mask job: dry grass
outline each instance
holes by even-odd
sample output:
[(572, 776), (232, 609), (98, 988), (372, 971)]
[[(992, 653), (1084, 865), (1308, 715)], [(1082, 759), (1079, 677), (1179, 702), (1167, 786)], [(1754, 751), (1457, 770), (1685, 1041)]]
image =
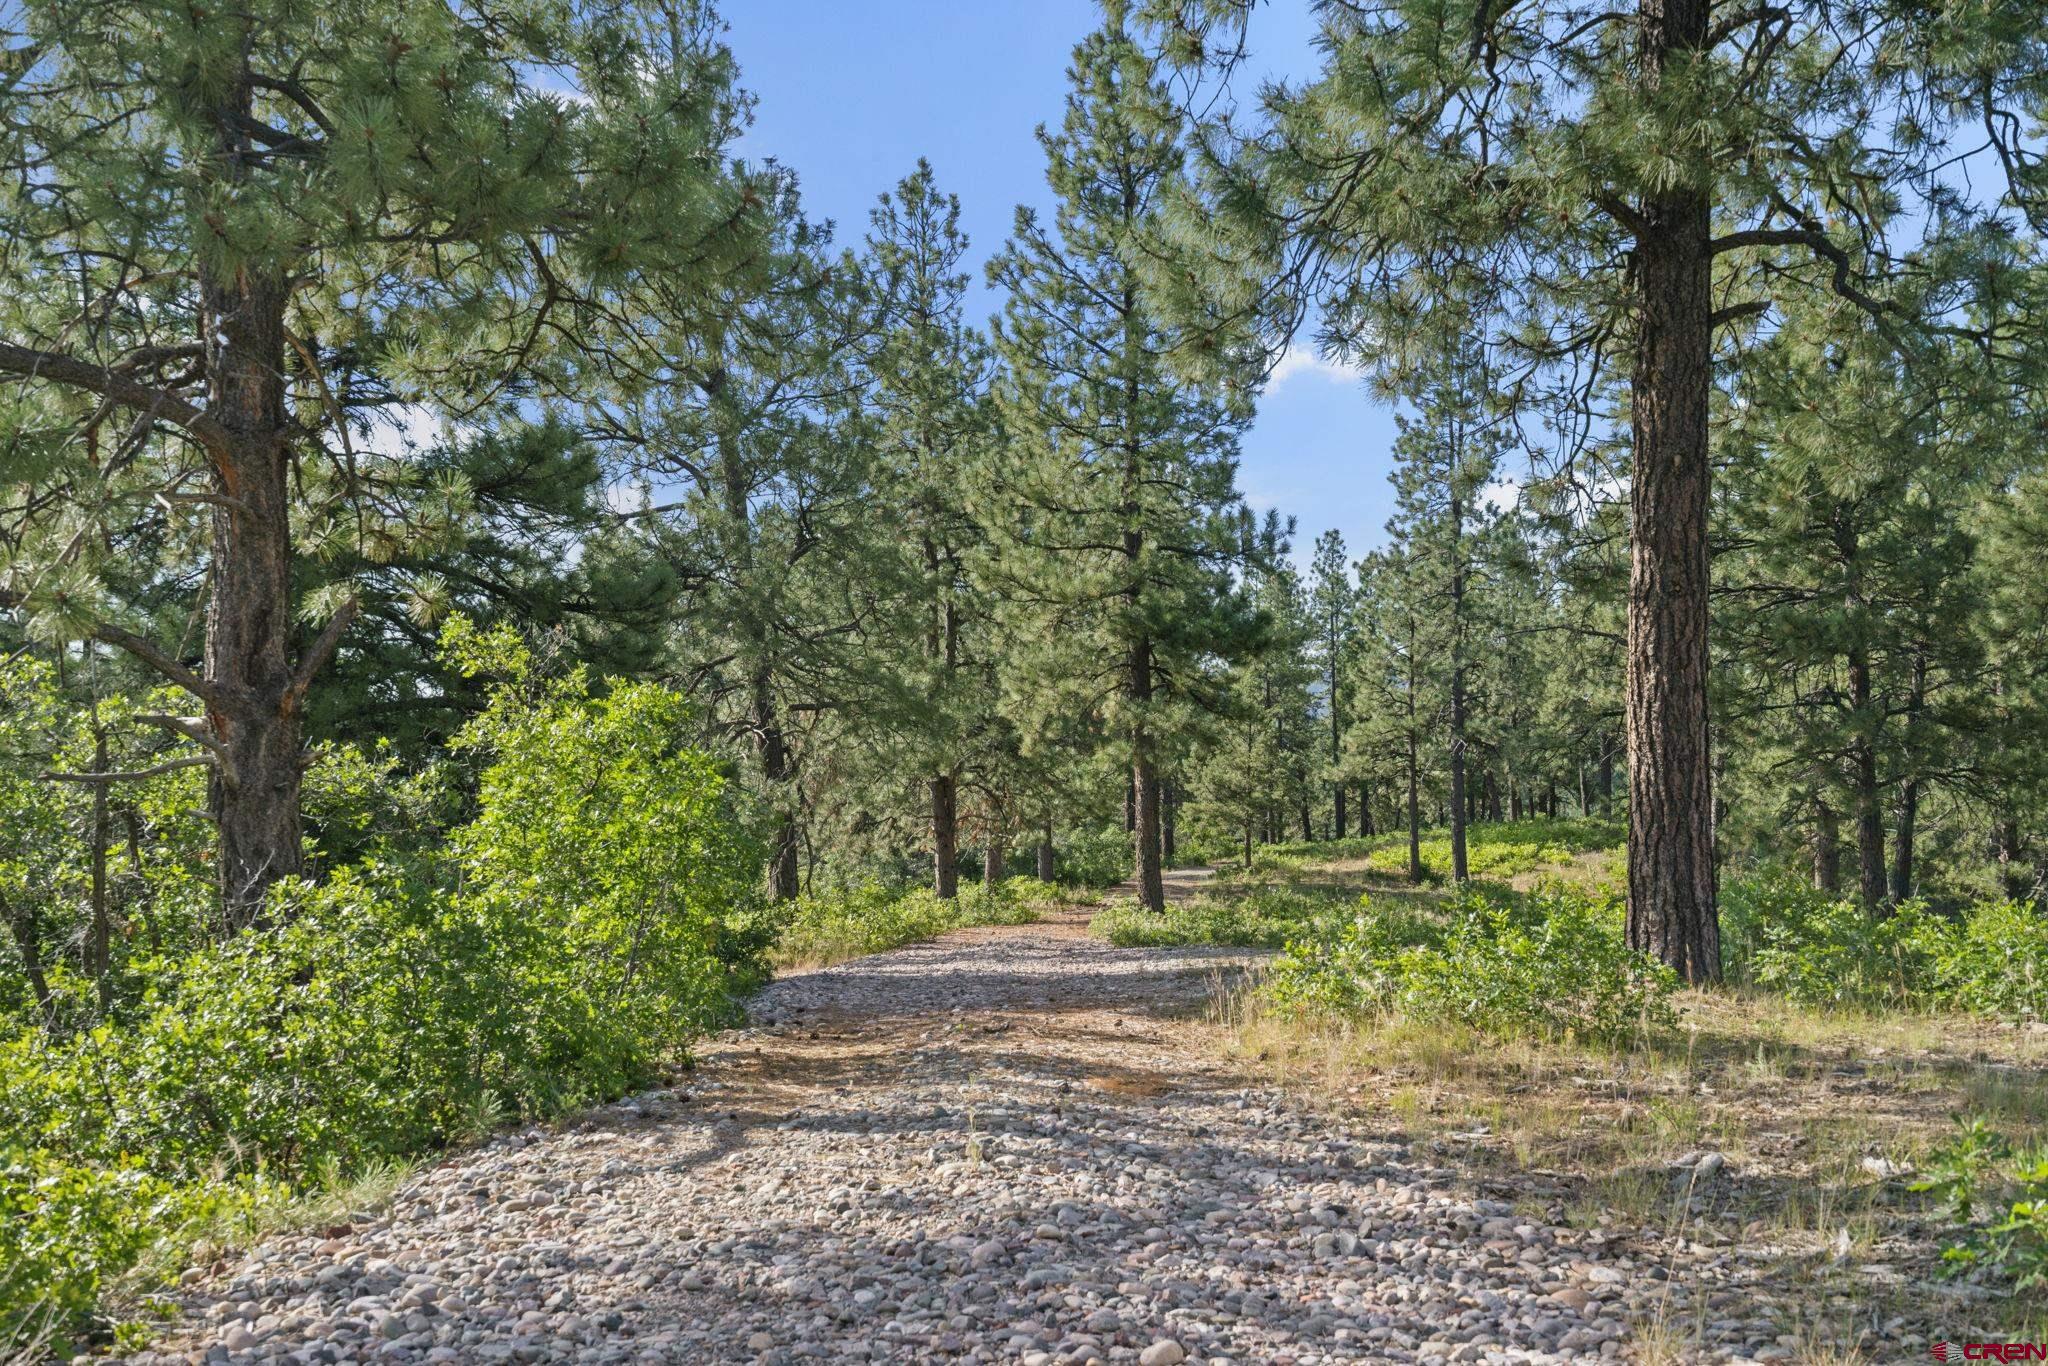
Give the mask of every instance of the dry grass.
[[(1482, 1038), (1451, 1025), (1310, 1017), (1270, 1010), (1254, 987), (1240, 987), (1214, 1012), (1230, 1053), (1277, 1079), (1313, 1092), (1487, 1181), (1522, 1189), (1533, 1211), (1582, 1226), (1606, 1225), (1775, 1250), (1769, 1273), (1814, 1306), (1791, 1349), (1798, 1363), (1859, 1363), (1884, 1341), (1871, 1315), (1896, 1299), (1899, 1313), (1928, 1314), (1926, 1287), (1938, 1281), (1940, 1213), (1908, 1188), (1913, 1170), (1955, 1133), (1955, 1115), (1982, 1115), (2016, 1142), (2048, 1138), (2048, 1031), (1974, 1018), (1812, 1010), (1760, 992), (1683, 992), (1678, 1031), (1622, 1049)], [(1684, 1316), (1636, 1327), (1635, 1360), (1677, 1363), (1702, 1335)], [(1727, 1172), (1704, 1191), (1685, 1188), (1677, 1159), (1707, 1150), (1724, 1154)], [(1380, 897), (1439, 897), (1427, 889), (1374, 885), (1366, 873), (1340, 868), (1311, 870), (1319, 886), (1335, 878)], [(1989, 1311), (2007, 1328), (2048, 1332), (2048, 1308), (2014, 1303)], [(1596, 857), (1586, 857), (1579, 875), (1601, 877)]]

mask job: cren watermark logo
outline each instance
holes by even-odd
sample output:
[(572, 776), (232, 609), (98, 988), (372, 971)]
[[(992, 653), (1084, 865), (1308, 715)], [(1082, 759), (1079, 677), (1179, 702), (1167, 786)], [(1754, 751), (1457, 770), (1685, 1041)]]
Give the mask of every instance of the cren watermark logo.
[(1933, 1344), (1929, 1351), (1936, 1362), (1983, 1361), (2014, 1362), (2019, 1361), (2048, 1361), (2048, 1343), (1995, 1342), (1976, 1342), (1956, 1344), (1944, 1341)]

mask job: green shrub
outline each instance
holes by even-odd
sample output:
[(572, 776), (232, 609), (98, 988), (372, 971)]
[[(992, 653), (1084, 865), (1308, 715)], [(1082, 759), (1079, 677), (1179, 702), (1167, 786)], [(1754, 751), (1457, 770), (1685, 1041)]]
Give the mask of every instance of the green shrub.
[(1789, 877), (1733, 880), (1722, 896), (1723, 969), (1730, 979), (1779, 991), (1802, 1003), (1827, 1006), (1872, 1005), (1975, 1012), (2021, 1019), (2048, 1019), (2048, 920), (2033, 903), (1998, 901), (1978, 903), (1949, 916), (1912, 901), (1873, 915), (1858, 904), (1818, 892)]
[(1935, 1193), (1944, 1200), (1962, 1230), (1961, 1237), (1944, 1249), (1944, 1258), (1955, 1269), (1979, 1269), (2010, 1283), (2016, 1293), (2048, 1290), (2048, 1144), (2017, 1148), (1979, 1119), (1971, 1119), (1956, 1138), (1932, 1155), (1928, 1177), (1911, 1187), (1916, 1191)]
[(726, 811), (723, 781), (710, 758), (687, 747), (692, 727), (680, 699), (658, 687), (622, 684), (595, 698), (582, 674), (536, 681), (508, 636), (479, 637), (458, 626), (449, 635), (464, 658), (495, 661), (505, 676), (459, 746), (480, 758), (474, 818), (437, 849), (406, 860), (366, 859), (321, 881), (280, 884), (263, 925), (199, 949), (132, 961), (133, 991), (114, 1014), (77, 1029), (32, 1028), (0, 1043), (0, 1133), (6, 1134), (7, 1264), (25, 1288), (0, 1299), (0, 1346), (47, 1329), (70, 1331), (107, 1277), (208, 1207), (210, 1191), (292, 1183), (311, 1171), (345, 1175), (381, 1157), (436, 1148), (505, 1114), (540, 1117), (641, 1086), (732, 1008), (731, 993), (756, 971), (747, 947), (758, 935), (744, 911), (759, 862)]
[(1921, 950), (1929, 958), (1936, 997), (1945, 1008), (1980, 1012), (2015, 1019), (2048, 1020), (2048, 917), (2036, 903), (2001, 900), (1973, 904), (1954, 922), (1938, 922), (1938, 930), (1921, 932)]
[(1444, 923), (1379, 911), (1366, 899), (1357, 914), (1289, 947), (1270, 988), (1281, 1001), (1324, 1008), (1449, 1021), (1494, 1035), (1539, 1035), (1620, 1044), (1648, 1027), (1666, 1027), (1675, 1019), (1669, 999), (1678, 982), (1668, 968), (1624, 946), (1617, 900), (1559, 886), (1524, 895), (1475, 888), (1454, 902)]
[(954, 901), (942, 900), (929, 887), (901, 893), (873, 883), (803, 897), (781, 912), (781, 926), (773, 957), (782, 964), (832, 963), (934, 937), (951, 929), (980, 924), (1024, 924), (1036, 919), (1036, 912), (1020, 891), (1021, 879), (1000, 884), (994, 892), (979, 884), (962, 887)]
[(1318, 916), (1327, 914), (1332, 906), (1329, 898), (1278, 887), (1259, 887), (1239, 896), (1201, 896), (1169, 904), (1161, 914), (1152, 914), (1133, 898), (1106, 904), (1090, 921), (1090, 932), (1119, 947), (1210, 946), (1280, 948)]
[(1056, 852), (1056, 870), (1060, 881), (1087, 887), (1113, 886), (1128, 879), (1132, 873), (1134, 854), (1132, 837), (1119, 826), (1105, 826), (1093, 831), (1081, 831), (1070, 834)]
[(31, 1351), (61, 1360), (78, 1345), (71, 1340), (76, 1327), (90, 1315), (104, 1287), (153, 1250), (172, 1244), (187, 1230), (208, 1226), (234, 1210), (252, 1207), (261, 1190), (247, 1181), (201, 1186), (175, 1183), (149, 1173), (135, 1157), (102, 1164), (71, 1163), (36, 1149), (0, 1144), (0, 1354)]
[[(1621, 823), (1597, 818), (1475, 823), (1467, 827), (1467, 857), (1469, 874), (1475, 878), (1501, 880), (1570, 862), (1577, 854), (1616, 849), (1626, 835)], [(1365, 862), (1372, 871), (1391, 876), (1405, 876), (1408, 870), (1408, 847), (1405, 833), (1376, 838)], [(1448, 878), (1451, 873), (1451, 843), (1448, 831), (1438, 829), (1425, 832), (1419, 846), (1426, 875), (1433, 881)]]

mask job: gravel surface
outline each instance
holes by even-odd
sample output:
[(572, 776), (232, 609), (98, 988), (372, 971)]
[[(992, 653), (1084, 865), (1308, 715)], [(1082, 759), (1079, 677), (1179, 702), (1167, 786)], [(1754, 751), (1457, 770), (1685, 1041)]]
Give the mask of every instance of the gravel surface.
[(1520, 1200), (1492, 1198), (1435, 1152), (1379, 1138), (1224, 1069), (1202, 1005), (1246, 954), (1114, 949), (1086, 937), (1083, 914), (1036, 925), (978, 930), (778, 981), (756, 1001), (752, 1027), (720, 1036), (685, 1084), (600, 1109), (557, 1131), (507, 1134), (413, 1178), (388, 1210), (315, 1235), (278, 1238), (231, 1267), (187, 1273), (185, 1317), (143, 1361), (751, 1362), (1298, 1363), (1345, 1361), (1546, 1362), (1628, 1357), (1632, 1339), (1673, 1321), (1706, 1338), (1711, 1359), (1789, 1360), (1784, 1327), (1739, 1289), (1743, 1260), (1731, 1250), (1563, 1227), (1539, 1188)]

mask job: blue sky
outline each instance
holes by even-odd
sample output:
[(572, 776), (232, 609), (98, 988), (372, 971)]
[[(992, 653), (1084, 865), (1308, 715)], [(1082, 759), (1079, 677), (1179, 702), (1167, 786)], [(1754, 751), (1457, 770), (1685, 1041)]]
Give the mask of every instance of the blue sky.
[[(798, 173), (809, 214), (836, 220), (842, 242), (858, 241), (875, 198), (927, 156), (943, 188), (958, 195), (977, 265), (1002, 245), (1019, 202), (1045, 207), (1049, 200), (1034, 128), (1062, 116), (1066, 66), (1073, 44), (1098, 21), (1093, 0), (727, 0), (726, 15), (743, 85), (758, 97), (757, 119), (742, 148), (749, 157), (774, 156)], [(1298, 519), (1297, 554), (1302, 560), (1322, 529), (1339, 528), (1354, 555), (1380, 542), (1393, 499), (1386, 481), (1394, 432), (1391, 411), (1372, 401), (1355, 379), (1302, 352), (1284, 362), (1245, 441), (1240, 483), (1254, 508), (1274, 507)], [(1300, 75), (1313, 69), (1312, 28), (1301, 0), (1278, 0), (1255, 14), (1250, 69), (1258, 75)], [(983, 288), (972, 305), (981, 316), (996, 311), (997, 299)]]

